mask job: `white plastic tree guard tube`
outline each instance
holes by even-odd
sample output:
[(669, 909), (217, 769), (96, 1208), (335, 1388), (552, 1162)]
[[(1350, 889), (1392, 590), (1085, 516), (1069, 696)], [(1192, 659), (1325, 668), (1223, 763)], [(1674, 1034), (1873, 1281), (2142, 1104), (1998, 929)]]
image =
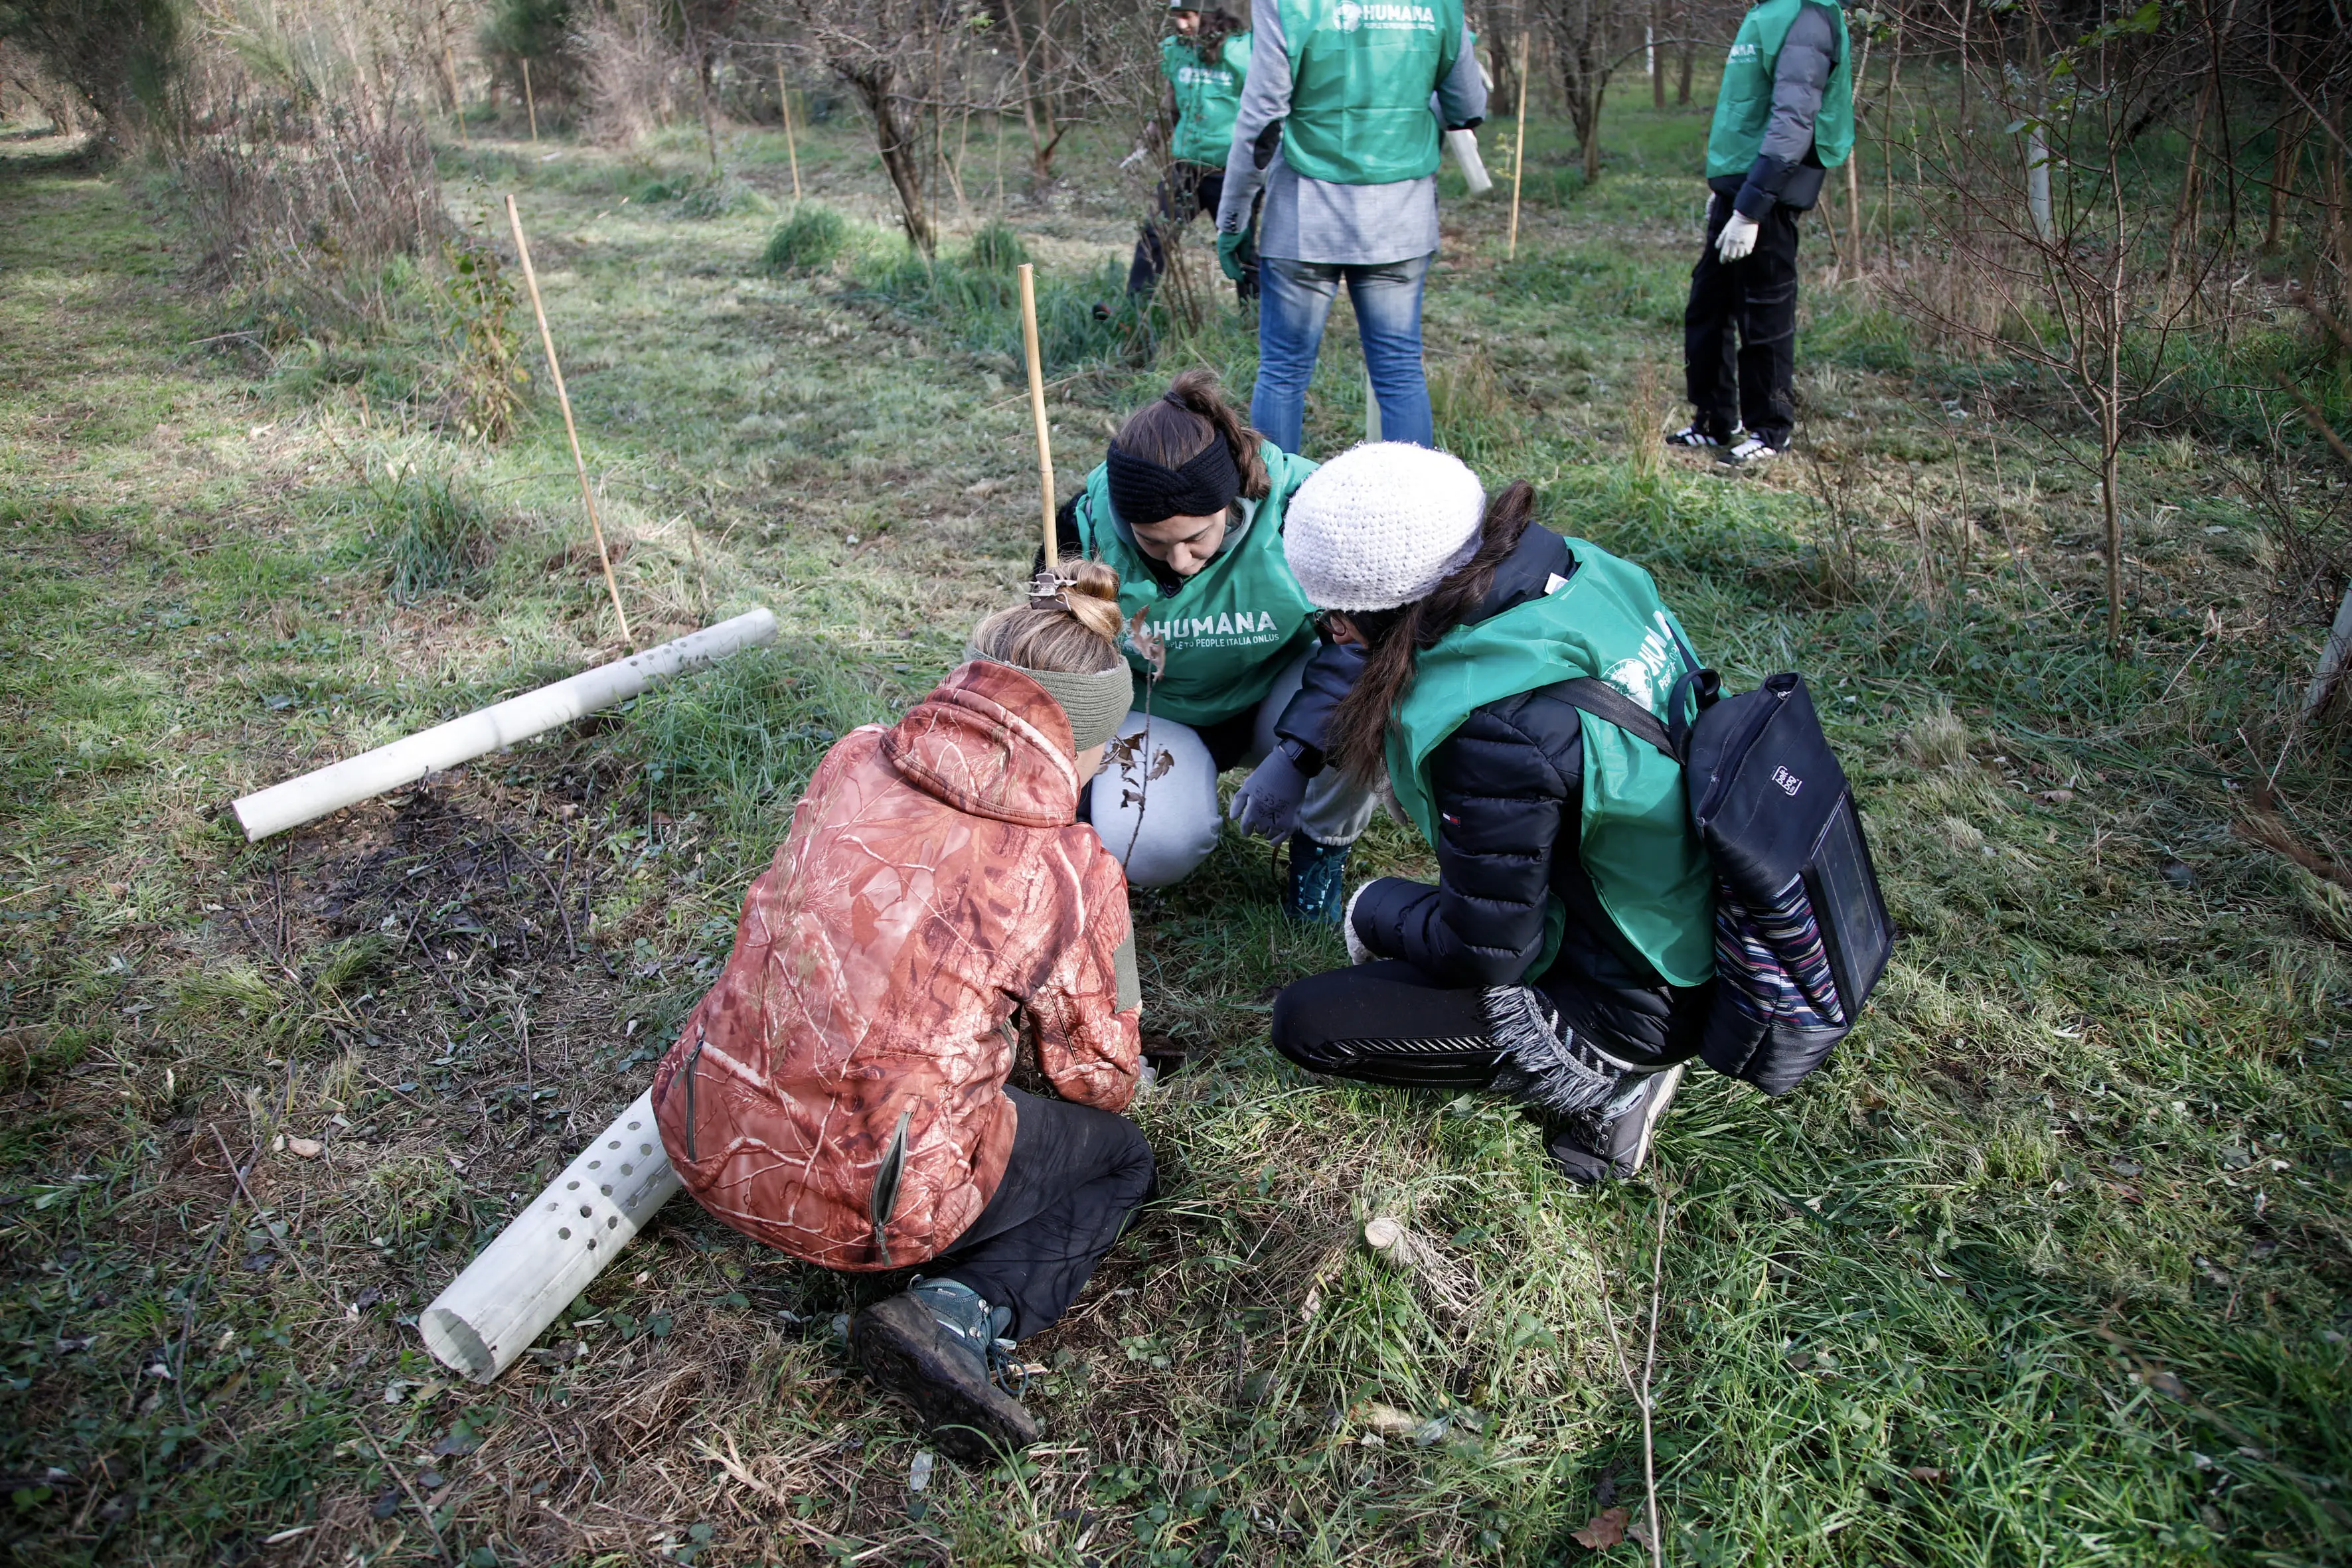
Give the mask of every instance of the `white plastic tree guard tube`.
[(233, 808), (250, 842), (256, 841), (445, 769), (537, 735), (641, 693), (661, 680), (774, 638), (778, 625), (772, 612), (762, 607), (635, 655), (593, 669), (241, 798)]
[(1492, 181), (1485, 166), (1474, 130), (1461, 129), (1445, 132), (1445, 144), (1453, 153), (1465, 179), (1467, 195), (1474, 196), (1484, 195), (1492, 189)]
[(445, 1364), (476, 1383), (490, 1383), (519, 1357), (681, 1187), (661, 1141), (648, 1089), (564, 1170), (422, 1313), (417, 1323), (429, 1351)]

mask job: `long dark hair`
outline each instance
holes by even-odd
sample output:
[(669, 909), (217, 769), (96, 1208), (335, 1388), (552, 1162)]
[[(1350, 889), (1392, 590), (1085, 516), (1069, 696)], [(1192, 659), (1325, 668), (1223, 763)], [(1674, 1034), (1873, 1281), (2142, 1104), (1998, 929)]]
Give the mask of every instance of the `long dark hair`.
[(1490, 500), (1482, 517), (1480, 542), (1471, 560), (1421, 599), (1391, 610), (1349, 614), (1348, 618), (1369, 646), (1367, 665), (1334, 711), (1326, 737), (1326, 756), (1357, 781), (1370, 784), (1381, 777), (1385, 765), (1385, 736), (1393, 714), (1412, 685), (1417, 654), (1432, 647), (1488, 595), (1498, 566), (1518, 545), (1536, 511), (1536, 491), (1527, 481), (1517, 481)]
[(1221, 8), (1206, 7), (1200, 12), (1202, 19), (1197, 32), (1190, 41), (1198, 58), (1205, 64), (1213, 66), (1222, 63), (1223, 46), (1227, 37), (1244, 29), (1239, 20)]
[(1260, 500), (1269, 493), (1272, 483), (1261, 452), (1261, 438), (1221, 395), (1215, 372), (1202, 368), (1187, 371), (1177, 376), (1165, 394), (1129, 416), (1113, 437), (1113, 444), (1123, 452), (1169, 468), (1180, 468), (1221, 437), (1227, 443), (1242, 481), (1240, 495)]

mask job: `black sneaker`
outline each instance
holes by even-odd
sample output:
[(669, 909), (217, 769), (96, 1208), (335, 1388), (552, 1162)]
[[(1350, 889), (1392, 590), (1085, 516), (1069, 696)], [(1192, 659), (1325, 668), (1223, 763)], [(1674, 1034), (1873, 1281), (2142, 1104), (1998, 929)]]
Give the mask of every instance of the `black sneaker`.
[(1658, 1122), (1677, 1090), (1685, 1067), (1680, 1064), (1640, 1078), (1635, 1098), (1612, 1102), (1610, 1111), (1573, 1119), (1553, 1129), (1547, 1140), (1547, 1151), (1570, 1180), (1588, 1186), (1635, 1175), (1647, 1158)]
[[(1727, 445), (1726, 440), (1717, 437), (1695, 423), (1663, 437), (1666, 446), (1691, 448), (1719, 448)], [(1728, 440), (1737, 442), (1745, 434), (1741, 428), (1735, 427)]]
[(992, 1463), (1040, 1440), (1042, 1426), (1015, 1398), (996, 1384), (991, 1374), (992, 1328), (985, 1303), (963, 1291), (977, 1310), (971, 1322), (956, 1321), (952, 1305), (932, 1300), (939, 1291), (908, 1291), (883, 1300), (859, 1313), (851, 1325), (850, 1346), (858, 1364), (877, 1385), (909, 1401), (941, 1449), (956, 1459), (977, 1465)]

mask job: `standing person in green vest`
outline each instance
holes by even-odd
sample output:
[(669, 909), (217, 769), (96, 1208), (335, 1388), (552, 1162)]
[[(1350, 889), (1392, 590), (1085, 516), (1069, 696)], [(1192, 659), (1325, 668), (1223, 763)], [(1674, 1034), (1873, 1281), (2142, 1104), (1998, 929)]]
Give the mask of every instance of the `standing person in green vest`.
[[(1226, 159), (1249, 62), (1252, 34), (1223, 9), (1202, 9), (1191, 0), (1171, 0), (1170, 11), (1176, 36), (1161, 41), (1161, 69), (1171, 89), (1166, 106), (1173, 122), (1169, 143), (1171, 161), (1158, 187), (1154, 216), (1144, 224), (1134, 254), (1126, 292), (1149, 299), (1166, 267), (1166, 240), (1200, 212), (1217, 212), (1223, 185)], [(1254, 258), (1245, 258), (1241, 276), (1234, 280), (1244, 303), (1256, 297), (1256, 269)]]
[(1190, 874), (1213, 849), (1220, 835), (1217, 775), (1240, 763), (1255, 765), (1229, 811), (1244, 830), (1289, 846), (1289, 878), (1282, 905), (1295, 918), (1337, 925), (1348, 850), (1367, 826), (1375, 803), (1369, 785), (1324, 763), (1322, 733), (1361, 665), (1361, 651), (1324, 642), (1285, 556), (1282, 539), (1287, 500), (1316, 465), (1285, 452), (1245, 426), (1221, 396), (1212, 372), (1192, 370), (1122, 424), (1101, 464), (1058, 518), (1062, 553), (1107, 563), (1119, 574), (1121, 612), (1145, 629), (1128, 642), (1136, 697), (1088, 796), (1087, 817), (1135, 886), (1165, 887)]
[(1837, 0), (1761, 0), (1746, 14), (1727, 57), (1706, 154), (1710, 196), (1706, 243), (1694, 270), (1685, 320), (1686, 393), (1694, 407), (1693, 423), (1667, 438), (1672, 445), (1717, 449), (1720, 460), (1742, 465), (1769, 458), (1786, 449), (1793, 427), (1798, 216), (1816, 204), (1827, 170), (1844, 163), (1853, 142), (1852, 68), (1845, 18)]
[(1437, 856), (1435, 885), (1389, 877), (1364, 884), (1348, 902), (1344, 929), (1354, 966), (1298, 981), (1276, 995), (1271, 1026), (1277, 1050), (1310, 1070), (1370, 1081), (1508, 1095), (1545, 1128), (1547, 1150), (1570, 1178), (1589, 1184), (1637, 1171), (1687, 1058), (1698, 1052), (1715, 983), (1713, 874), (1688, 823), (1682, 769), (1648, 743), (1570, 703), (1560, 683), (1592, 676), (1662, 718), (1677, 678), (1696, 660), (1646, 572), (1592, 545), (1533, 524), (1534, 490), (1517, 482), (1489, 500), (1471, 470), (1444, 454), (1386, 444), (1360, 447), (1323, 465), (1292, 497), (1285, 552), (1333, 637), (1368, 648), (1366, 666), (1326, 729), (1332, 765), (1360, 779), (1383, 778)]
[(1255, 244), (1260, 259), (1259, 368), (1251, 400), (1251, 422), (1286, 452), (1301, 450), (1305, 401), (1330, 309), (1344, 284), (1353, 304), (1367, 371), (1388, 438), (1429, 446), (1434, 426), (1422, 359), (1421, 309), (1425, 274), (1439, 243), (1435, 176), (1443, 131), (1475, 127), (1485, 115), (1486, 92), (1460, 0), (1259, 0), (1247, 80), (1234, 124), (1217, 220), (1220, 258), (1231, 277), (1240, 278), (1252, 205), (1262, 187), (1265, 199)]

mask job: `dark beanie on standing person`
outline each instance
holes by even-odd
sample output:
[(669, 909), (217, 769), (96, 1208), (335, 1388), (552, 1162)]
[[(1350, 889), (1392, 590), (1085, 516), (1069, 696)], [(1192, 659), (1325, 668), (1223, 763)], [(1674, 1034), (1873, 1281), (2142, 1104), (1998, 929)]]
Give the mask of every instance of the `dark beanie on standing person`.
[(1151, 525), (1176, 516), (1208, 517), (1223, 512), (1240, 493), (1241, 479), (1235, 458), (1223, 434), (1216, 434), (1203, 450), (1175, 469), (1123, 451), (1114, 443), (1108, 449), (1106, 461), (1108, 491), (1117, 519), (1129, 528)]

